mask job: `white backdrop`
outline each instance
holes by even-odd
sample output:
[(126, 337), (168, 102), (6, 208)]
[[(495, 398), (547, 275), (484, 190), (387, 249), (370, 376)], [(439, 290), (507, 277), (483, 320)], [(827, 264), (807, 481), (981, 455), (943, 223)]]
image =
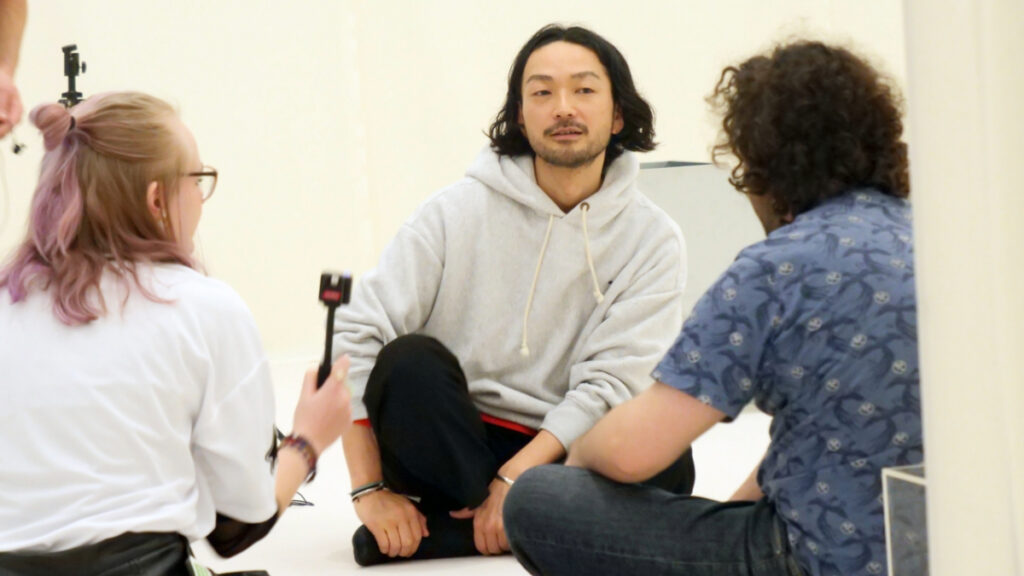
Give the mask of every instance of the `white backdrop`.
[[(508, 68), (518, 49), (538, 27), (553, 21), (588, 25), (616, 44), (629, 61), (639, 88), (656, 109), (659, 148), (644, 160), (706, 160), (716, 129), (703, 101), (723, 67), (781, 40), (804, 34), (849, 43), (899, 79), (903, 79), (903, 13), (895, 1), (748, 0), (623, 2), (604, 0), (553, 3), (543, 0), (491, 3), (468, 0), (280, 1), (258, 0), (32, 0), (17, 78), (26, 106), (57, 99), (65, 89), (60, 46), (76, 42), (89, 69), (78, 81), (85, 95), (119, 88), (151, 92), (175, 103), (198, 139), (202, 160), (219, 168), (222, 178), (199, 227), (199, 244), (210, 273), (235, 286), (253, 310), (270, 353), (277, 359), (316, 357), (322, 338), (323, 311), (314, 298), (320, 269), (352, 269), (357, 276), (371, 266), (400, 223), (434, 190), (456, 180), (486, 140), (483, 134), (503, 100)], [(39, 134), (24, 122), (17, 132), (31, 148), (17, 158), (3, 145), (9, 188), (8, 224), (0, 230), (0, 253), (7, 254), (21, 237), (41, 153)], [(700, 249), (701, 238), (689, 237), (690, 250)]]
[(1024, 364), (1020, 363), (1024, 344), (1024, 227), (1024, 197), (1018, 168), (1024, 149), (1024, 79), (1019, 71), (1024, 52), (1024, 3), (1005, 1), (964, 3), (953, 0), (907, 0), (907, 36), (912, 128), (917, 144), (911, 148), (911, 176), (913, 180), (923, 413), (926, 450), (930, 573), (934, 576), (977, 574), (1024, 576)]

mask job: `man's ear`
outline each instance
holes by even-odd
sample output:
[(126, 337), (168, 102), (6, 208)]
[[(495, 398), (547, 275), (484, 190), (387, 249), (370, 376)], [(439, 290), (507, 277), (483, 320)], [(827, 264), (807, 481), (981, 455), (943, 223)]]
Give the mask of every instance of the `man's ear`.
[(521, 130), (525, 132), (524, 119), (521, 102), (517, 107), (518, 111), (517, 116), (517, 123)]
[(624, 127), (624, 121), (621, 109), (617, 104), (614, 110), (612, 128), (612, 134), (616, 135), (622, 131)]
[(164, 196), (162, 185), (156, 181), (151, 181), (147, 187), (146, 201), (148, 209), (154, 219), (158, 222), (162, 222), (164, 214), (166, 213), (166, 200)]

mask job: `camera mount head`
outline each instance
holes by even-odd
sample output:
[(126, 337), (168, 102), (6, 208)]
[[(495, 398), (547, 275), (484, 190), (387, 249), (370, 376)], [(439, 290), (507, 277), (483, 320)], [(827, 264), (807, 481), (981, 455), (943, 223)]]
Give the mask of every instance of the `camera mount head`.
[(68, 80), (68, 91), (62, 93), (62, 97), (59, 102), (67, 108), (69, 108), (79, 103), (82, 99), (82, 93), (76, 90), (75, 80), (78, 75), (86, 73), (86, 63), (81, 61), (75, 44), (71, 44), (62, 47), (64, 58), (64, 74)]

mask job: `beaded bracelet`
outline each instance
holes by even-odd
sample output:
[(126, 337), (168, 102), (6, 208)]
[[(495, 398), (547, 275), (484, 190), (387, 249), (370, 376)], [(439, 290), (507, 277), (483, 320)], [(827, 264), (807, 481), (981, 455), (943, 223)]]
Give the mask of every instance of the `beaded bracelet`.
[(278, 450), (289, 447), (299, 451), (305, 458), (308, 468), (308, 473), (304, 481), (307, 484), (313, 481), (316, 476), (317, 471), (316, 467), (318, 459), (316, 452), (306, 439), (301, 436), (290, 434), (281, 440)]

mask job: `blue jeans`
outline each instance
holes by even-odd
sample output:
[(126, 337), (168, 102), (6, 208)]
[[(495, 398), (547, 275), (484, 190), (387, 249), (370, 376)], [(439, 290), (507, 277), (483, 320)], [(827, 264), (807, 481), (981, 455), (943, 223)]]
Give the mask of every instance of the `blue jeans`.
[(514, 555), (531, 574), (552, 576), (575, 574), (593, 576), (603, 575), (768, 576), (803, 576), (789, 549), (785, 528), (769, 502), (718, 502), (696, 497), (677, 495), (651, 486), (620, 484), (583, 469), (561, 466), (543, 466), (526, 471), (515, 483), (506, 498), (503, 524)]

